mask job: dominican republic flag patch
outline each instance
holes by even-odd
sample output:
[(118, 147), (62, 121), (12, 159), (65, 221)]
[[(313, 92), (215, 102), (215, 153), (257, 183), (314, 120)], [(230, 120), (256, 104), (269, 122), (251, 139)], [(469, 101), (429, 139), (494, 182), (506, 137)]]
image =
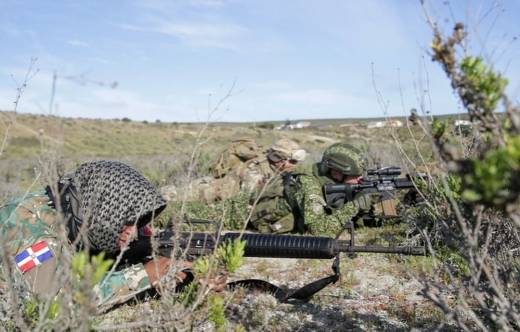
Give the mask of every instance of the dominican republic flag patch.
[(40, 265), (47, 260), (53, 257), (53, 255), (50, 249), (45, 241), (40, 241), (16, 255), (15, 258), (16, 264), (23, 274), (36, 266)]

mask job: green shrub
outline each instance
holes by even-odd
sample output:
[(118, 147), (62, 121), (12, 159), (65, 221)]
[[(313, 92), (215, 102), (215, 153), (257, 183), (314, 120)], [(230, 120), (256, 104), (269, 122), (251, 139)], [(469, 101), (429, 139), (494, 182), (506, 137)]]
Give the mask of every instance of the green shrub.
[(93, 286), (102, 280), (105, 275), (111, 266), (113, 261), (110, 259), (105, 259), (103, 252), (95, 256), (91, 256), (89, 261), (89, 255), (84, 250), (75, 254), (72, 261), (72, 270), (73, 274), (78, 280), (82, 280), (88, 277), (90, 280), (91, 286)]
[(496, 73), (490, 68), (485, 65), (481, 57), (476, 57), (468, 56), (463, 58), (460, 65), (461, 72), (465, 75), (465, 80), (468, 85), (469, 90), (478, 98), (482, 98), (481, 106), (483, 106), (485, 112), (489, 113), (494, 111), (498, 102), (501, 98), (508, 83), (507, 79), (501, 77), (501, 75)]
[(225, 330), (225, 303), (223, 298), (219, 295), (213, 295), (209, 297), (209, 312), (208, 319), (215, 324), (216, 330), (220, 332)]
[(236, 239), (232, 242), (230, 241), (222, 244), (217, 250), (217, 254), (223, 265), (227, 271), (232, 273), (236, 271), (243, 263), (243, 257), (245, 252), (245, 248), (246, 242), (242, 240)]
[(508, 139), (505, 147), (495, 150), (490, 151), (482, 158), (474, 158), (471, 160), (472, 166), (472, 172), (470, 172), (463, 177), (466, 188), (463, 193), (464, 199), (471, 202), (477, 202), (489, 206), (502, 207), (507, 203), (514, 202), (517, 198), (518, 193), (520, 189), (520, 136), (516, 136)]

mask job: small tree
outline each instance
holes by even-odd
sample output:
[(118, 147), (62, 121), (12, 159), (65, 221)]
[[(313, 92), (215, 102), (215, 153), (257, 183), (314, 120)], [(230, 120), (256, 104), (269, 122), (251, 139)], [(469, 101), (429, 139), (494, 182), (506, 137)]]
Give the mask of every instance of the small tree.
[[(437, 265), (433, 277), (422, 280), (424, 284), (424, 294), (463, 330), (516, 330), (520, 328), (520, 212), (520, 112), (518, 107), (513, 106), (505, 92), (507, 81), (481, 58), (469, 55), (459, 56), (457, 52), (467, 35), (463, 24), (457, 22), (451, 36), (444, 37), (433, 23), (432, 59), (441, 65), (450, 80), (451, 84), (478, 130), (476, 144), (470, 155), (462, 154), (455, 148), (446, 132), (446, 124), (435, 120), (428, 129), (437, 157), (447, 173), (440, 179), (440, 186), (423, 192), (427, 200), (427, 207), (413, 211)], [(497, 113), (500, 103), (505, 112)]]

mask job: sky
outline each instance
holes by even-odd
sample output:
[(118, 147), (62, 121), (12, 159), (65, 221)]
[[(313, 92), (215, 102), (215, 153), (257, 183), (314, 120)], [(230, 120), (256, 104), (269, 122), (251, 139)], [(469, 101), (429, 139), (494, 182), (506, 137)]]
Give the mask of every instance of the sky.
[[(124, 118), (162, 122), (225, 121), (247, 122), (323, 118), (357, 118), (408, 115), (412, 107), (423, 113), (442, 114), (463, 112), (439, 64), (432, 63), (429, 51), (432, 33), (420, 0), (286, 0), (168, 0), (129, 1), (0, 0), (0, 110), (13, 110), (20, 86), (23, 92), (16, 108), (18, 112), (89, 118)], [(455, 1), (425, 0), (426, 12), (446, 33), (450, 33), (455, 21), (464, 22), (469, 28), (468, 52), (481, 56), (509, 79), (508, 94), (518, 103), (520, 91), (520, 25), (516, 16), (520, 11), (520, 0), (461, 0)]]

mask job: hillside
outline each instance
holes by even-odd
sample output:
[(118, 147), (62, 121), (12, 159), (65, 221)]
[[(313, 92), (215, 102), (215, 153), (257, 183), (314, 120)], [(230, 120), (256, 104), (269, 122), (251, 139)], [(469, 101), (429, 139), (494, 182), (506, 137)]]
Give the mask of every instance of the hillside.
[[(396, 131), (386, 128), (368, 130), (356, 120), (342, 119), (312, 121), (320, 127), (283, 131), (271, 130), (272, 126), (250, 123), (214, 123), (208, 124), (135, 122), (128, 119), (119, 120), (79, 119), (27, 114), (15, 114), (7, 112), (0, 112), (0, 137), (5, 137), (7, 128), (9, 130), (4, 151), (0, 157), (0, 198), (26, 191), (46, 163), (51, 161), (57, 165), (59, 170), (66, 171), (82, 161), (97, 159), (114, 159), (126, 161), (141, 170), (156, 184), (174, 183), (183, 174), (195, 148), (200, 148), (200, 153), (196, 156), (197, 164), (196, 175), (204, 175), (217, 153), (225, 148), (231, 140), (241, 137), (253, 137), (266, 148), (278, 138), (285, 137), (292, 138), (309, 152), (308, 162), (319, 160), (322, 149), (334, 142), (345, 140), (357, 140), (367, 144), (375, 150), (378, 163), (402, 164), (396, 153), (397, 149), (392, 142), (392, 133), (409, 136), (408, 129), (402, 127)], [(344, 126), (345, 122), (351, 126)]]

